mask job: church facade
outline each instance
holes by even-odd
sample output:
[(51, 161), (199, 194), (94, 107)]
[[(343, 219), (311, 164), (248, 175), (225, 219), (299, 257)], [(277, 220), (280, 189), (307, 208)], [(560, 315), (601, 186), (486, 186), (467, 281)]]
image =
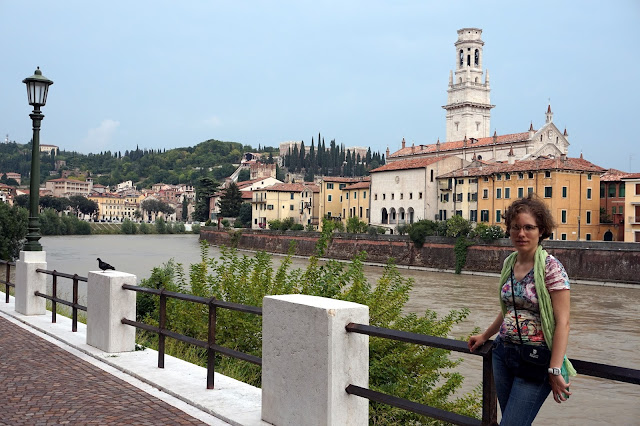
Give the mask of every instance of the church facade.
[(458, 40), (454, 43), (455, 51), (455, 71), (450, 71), (448, 87), (448, 103), (442, 107), (446, 110), (446, 140), (424, 145), (407, 146), (403, 138), (401, 148), (397, 151), (392, 153), (387, 149), (386, 162), (419, 157), (434, 157), (444, 155), (455, 155), (466, 161), (478, 160), (488, 162), (509, 161), (510, 150), (515, 156), (515, 160), (533, 159), (539, 156), (557, 157), (568, 154), (569, 141), (567, 130), (561, 131), (553, 122), (553, 113), (549, 104), (545, 116), (545, 125), (535, 130), (532, 123), (528, 130), (518, 133), (498, 135), (496, 131), (490, 136), (491, 109), (495, 107), (490, 102), (489, 72), (483, 70), (483, 51), (484, 43), (481, 39), (482, 30), (477, 28), (463, 28), (458, 31)]
[(403, 138), (400, 150), (391, 153), (387, 147), (386, 165), (371, 171), (371, 224), (394, 229), (396, 225), (409, 224), (420, 219), (444, 220), (465, 210), (464, 217), (474, 222), (480, 220), (477, 207), (461, 207), (465, 202), (475, 206), (478, 201), (478, 188), (477, 177), (468, 178), (474, 188), (466, 196), (462, 193), (448, 194), (452, 188), (446, 188), (454, 179), (438, 181), (439, 176), (473, 164), (497, 165), (532, 160), (542, 157), (550, 159), (566, 159), (569, 146), (568, 133), (557, 128), (553, 121), (553, 114), (550, 104), (545, 112), (545, 125), (535, 130), (532, 123), (528, 130), (517, 133), (498, 135), (496, 131), (490, 136), (491, 111), (489, 73), (483, 69), (483, 51), (484, 43), (481, 38), (482, 30), (477, 28), (458, 29), (458, 40), (454, 43), (455, 53), (454, 70), (450, 71), (447, 93), (447, 104), (443, 106), (446, 112), (446, 140), (424, 145), (407, 145)]

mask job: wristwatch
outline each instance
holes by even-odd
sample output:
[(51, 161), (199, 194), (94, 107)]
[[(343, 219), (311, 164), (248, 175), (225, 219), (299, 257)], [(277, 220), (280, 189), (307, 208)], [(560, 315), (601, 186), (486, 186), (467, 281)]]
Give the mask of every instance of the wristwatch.
[(556, 367), (551, 367), (553, 368), (548, 368), (548, 373), (552, 375), (557, 376), (561, 375), (561, 369)]

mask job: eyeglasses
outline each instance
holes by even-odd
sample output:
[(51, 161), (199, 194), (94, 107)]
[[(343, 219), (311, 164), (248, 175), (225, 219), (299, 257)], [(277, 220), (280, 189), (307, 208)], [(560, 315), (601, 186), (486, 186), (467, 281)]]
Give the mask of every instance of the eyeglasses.
[(516, 233), (521, 231), (519, 230), (523, 230), (527, 233), (530, 233), (534, 231), (539, 226), (527, 224), (522, 226), (518, 225), (512, 225), (510, 229), (511, 231)]

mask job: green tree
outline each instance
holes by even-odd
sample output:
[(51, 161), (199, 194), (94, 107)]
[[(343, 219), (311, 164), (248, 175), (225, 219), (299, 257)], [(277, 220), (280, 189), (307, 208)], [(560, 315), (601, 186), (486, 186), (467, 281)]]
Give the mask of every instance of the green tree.
[(239, 222), (245, 227), (251, 227), (252, 223), (251, 224), (252, 218), (252, 208), (250, 203), (243, 203), (241, 206), (237, 217), (237, 221), (241, 221)]
[(368, 225), (365, 221), (360, 221), (358, 217), (353, 216), (347, 220), (346, 231), (350, 233), (366, 233), (368, 229)]
[(175, 213), (175, 209), (165, 202), (157, 199), (149, 198), (141, 202), (140, 206), (142, 210), (152, 213), (156, 216), (160, 213), (168, 215)]
[(249, 181), (250, 179), (250, 173), (249, 169), (242, 169), (239, 173), (237, 178), (237, 182), (242, 182)]
[(75, 195), (70, 197), (69, 198), (69, 205), (76, 213), (80, 213), (91, 216), (95, 215), (98, 211), (99, 207), (95, 201), (90, 200), (83, 196), (79, 195)]
[(12, 261), (18, 257), (20, 251), (24, 245), (27, 232), (28, 218), (28, 211), (15, 205), (12, 207), (5, 203), (0, 203), (0, 259)]
[(240, 211), (240, 207), (243, 203), (242, 198), (242, 194), (237, 185), (233, 181), (224, 191), (219, 201), (220, 208), (220, 212), (221, 216), (226, 217), (237, 217)]
[(207, 177), (199, 178), (198, 184), (196, 187), (196, 203), (193, 215), (194, 221), (203, 222), (209, 219), (209, 201), (218, 188), (218, 183), (213, 179)]

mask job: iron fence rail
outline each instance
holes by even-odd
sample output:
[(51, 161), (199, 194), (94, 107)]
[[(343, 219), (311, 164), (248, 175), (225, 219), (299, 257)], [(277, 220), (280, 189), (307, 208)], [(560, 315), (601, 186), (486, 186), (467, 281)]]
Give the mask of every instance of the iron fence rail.
[[(492, 341), (487, 341), (484, 345), (474, 352), (470, 353), (466, 342), (366, 325), (353, 323), (349, 323), (346, 327), (347, 332), (351, 332), (416, 344), (424, 345), (483, 357), (483, 404), (482, 421), (468, 417), (440, 410), (426, 405), (420, 404), (350, 384), (345, 390), (349, 393), (387, 404), (413, 412), (460, 425), (483, 424), (495, 424), (497, 420), (497, 408), (495, 387), (493, 383), (492, 362)], [(570, 360), (580, 375), (584, 375), (640, 385), (640, 370), (574, 359)]]
[[(258, 307), (236, 303), (223, 301), (213, 298), (208, 298), (186, 294), (168, 291), (164, 289), (156, 289), (131, 285), (123, 284), (122, 289), (143, 293), (156, 295), (160, 297), (158, 327), (124, 318), (121, 319), (121, 323), (158, 334), (158, 368), (164, 368), (165, 338), (167, 337), (206, 349), (207, 353), (207, 389), (214, 389), (215, 352), (261, 366), (262, 359), (256, 356), (231, 349), (216, 344), (216, 338), (217, 308), (220, 308), (262, 316), (262, 309)], [(166, 329), (166, 298), (171, 298), (205, 305), (209, 307), (208, 324), (208, 340), (204, 341)]]
[[(52, 295), (50, 296), (35, 290), (35, 295), (46, 299), (52, 301), (52, 323), (56, 323), (57, 307), (57, 303), (63, 304), (72, 308), (72, 332), (77, 332), (78, 314), (78, 310), (87, 311), (87, 307), (79, 304), (78, 301), (78, 282), (88, 282), (88, 278), (80, 276), (76, 274), (71, 274), (59, 272), (55, 270), (52, 271), (39, 268), (35, 271), (41, 273), (53, 276), (52, 285)], [(62, 299), (57, 297), (57, 277), (67, 278), (72, 280), (72, 302)]]
[(492, 343), (487, 342), (475, 351), (470, 353), (466, 342), (439, 337), (355, 323), (349, 323), (345, 328), (347, 332), (351, 332), (366, 335), (453, 351), (465, 353), (483, 357), (483, 377), (482, 420), (458, 414), (383, 393), (363, 388), (350, 384), (346, 389), (347, 393), (353, 394), (419, 414), (459, 425), (488, 425), (497, 424), (497, 400), (495, 386), (493, 379), (492, 352)]
[(1, 281), (0, 280), (0, 284), (5, 284), (5, 303), (9, 303), (10, 299), (10, 295), (9, 288), (11, 287), (15, 287), (15, 283), (10, 282), (10, 270), (11, 266), (16, 266), (15, 262), (7, 261), (0, 258), (0, 264), (5, 264), (5, 280)]

